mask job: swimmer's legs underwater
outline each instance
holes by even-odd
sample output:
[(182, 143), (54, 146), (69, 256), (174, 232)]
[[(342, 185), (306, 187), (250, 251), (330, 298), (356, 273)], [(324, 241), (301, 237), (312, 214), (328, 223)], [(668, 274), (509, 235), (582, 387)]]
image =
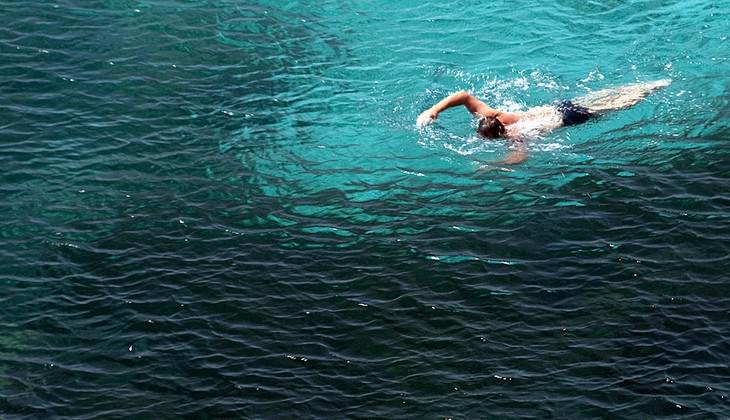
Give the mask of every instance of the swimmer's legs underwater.
[(666, 87), (671, 83), (671, 79), (665, 79), (652, 82), (633, 84), (621, 87), (605, 89), (590, 93), (573, 101), (576, 104), (586, 108), (594, 113), (602, 113), (608, 111), (621, 109), (630, 107), (636, 104), (655, 90)]

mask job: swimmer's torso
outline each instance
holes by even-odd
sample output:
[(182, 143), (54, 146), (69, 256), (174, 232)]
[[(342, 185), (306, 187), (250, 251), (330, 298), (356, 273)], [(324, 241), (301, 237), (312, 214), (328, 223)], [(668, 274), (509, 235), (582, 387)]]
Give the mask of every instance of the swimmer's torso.
[(506, 131), (505, 136), (509, 138), (518, 140), (543, 136), (555, 129), (561, 127), (563, 123), (562, 116), (555, 106), (546, 105), (532, 108), (527, 111), (520, 113), (518, 121), (505, 127)]

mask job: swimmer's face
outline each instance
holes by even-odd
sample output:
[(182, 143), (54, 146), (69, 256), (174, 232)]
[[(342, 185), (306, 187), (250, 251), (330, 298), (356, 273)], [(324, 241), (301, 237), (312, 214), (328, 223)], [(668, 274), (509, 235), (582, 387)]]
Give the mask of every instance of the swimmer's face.
[(505, 128), (503, 124), (495, 117), (482, 117), (479, 121), (477, 132), (481, 136), (492, 139), (502, 137), (504, 134)]

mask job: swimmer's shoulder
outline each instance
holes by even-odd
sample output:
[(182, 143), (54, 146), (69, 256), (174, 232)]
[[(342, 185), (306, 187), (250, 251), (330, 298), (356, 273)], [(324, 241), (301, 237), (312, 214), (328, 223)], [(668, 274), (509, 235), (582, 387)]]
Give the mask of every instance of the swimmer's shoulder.
[(526, 111), (514, 112), (509, 112), (499, 111), (496, 117), (505, 125), (513, 124), (518, 122), (539, 119), (550, 118), (558, 115), (558, 111), (556, 107), (552, 105), (543, 105), (531, 108)]
[(510, 125), (515, 123), (519, 121), (523, 118), (523, 113), (507, 112), (502, 111), (498, 111), (495, 116), (502, 124), (506, 125)]

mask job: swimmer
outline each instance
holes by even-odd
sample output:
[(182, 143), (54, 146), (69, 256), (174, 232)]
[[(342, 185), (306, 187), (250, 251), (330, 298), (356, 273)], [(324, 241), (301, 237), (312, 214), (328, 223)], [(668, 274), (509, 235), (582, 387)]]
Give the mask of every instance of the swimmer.
[(450, 95), (419, 115), (416, 126), (424, 127), (434, 122), (442, 111), (455, 106), (464, 105), (474, 116), (479, 118), (477, 132), (481, 136), (489, 139), (504, 137), (512, 142), (513, 147), (503, 164), (517, 164), (526, 160), (525, 140), (545, 135), (558, 128), (583, 123), (608, 111), (626, 108), (634, 105), (655, 90), (668, 86), (672, 80), (666, 79), (647, 83), (634, 84), (616, 88), (597, 91), (571, 101), (562, 101), (555, 104), (535, 107), (523, 112), (507, 112), (493, 109), (464, 90)]

